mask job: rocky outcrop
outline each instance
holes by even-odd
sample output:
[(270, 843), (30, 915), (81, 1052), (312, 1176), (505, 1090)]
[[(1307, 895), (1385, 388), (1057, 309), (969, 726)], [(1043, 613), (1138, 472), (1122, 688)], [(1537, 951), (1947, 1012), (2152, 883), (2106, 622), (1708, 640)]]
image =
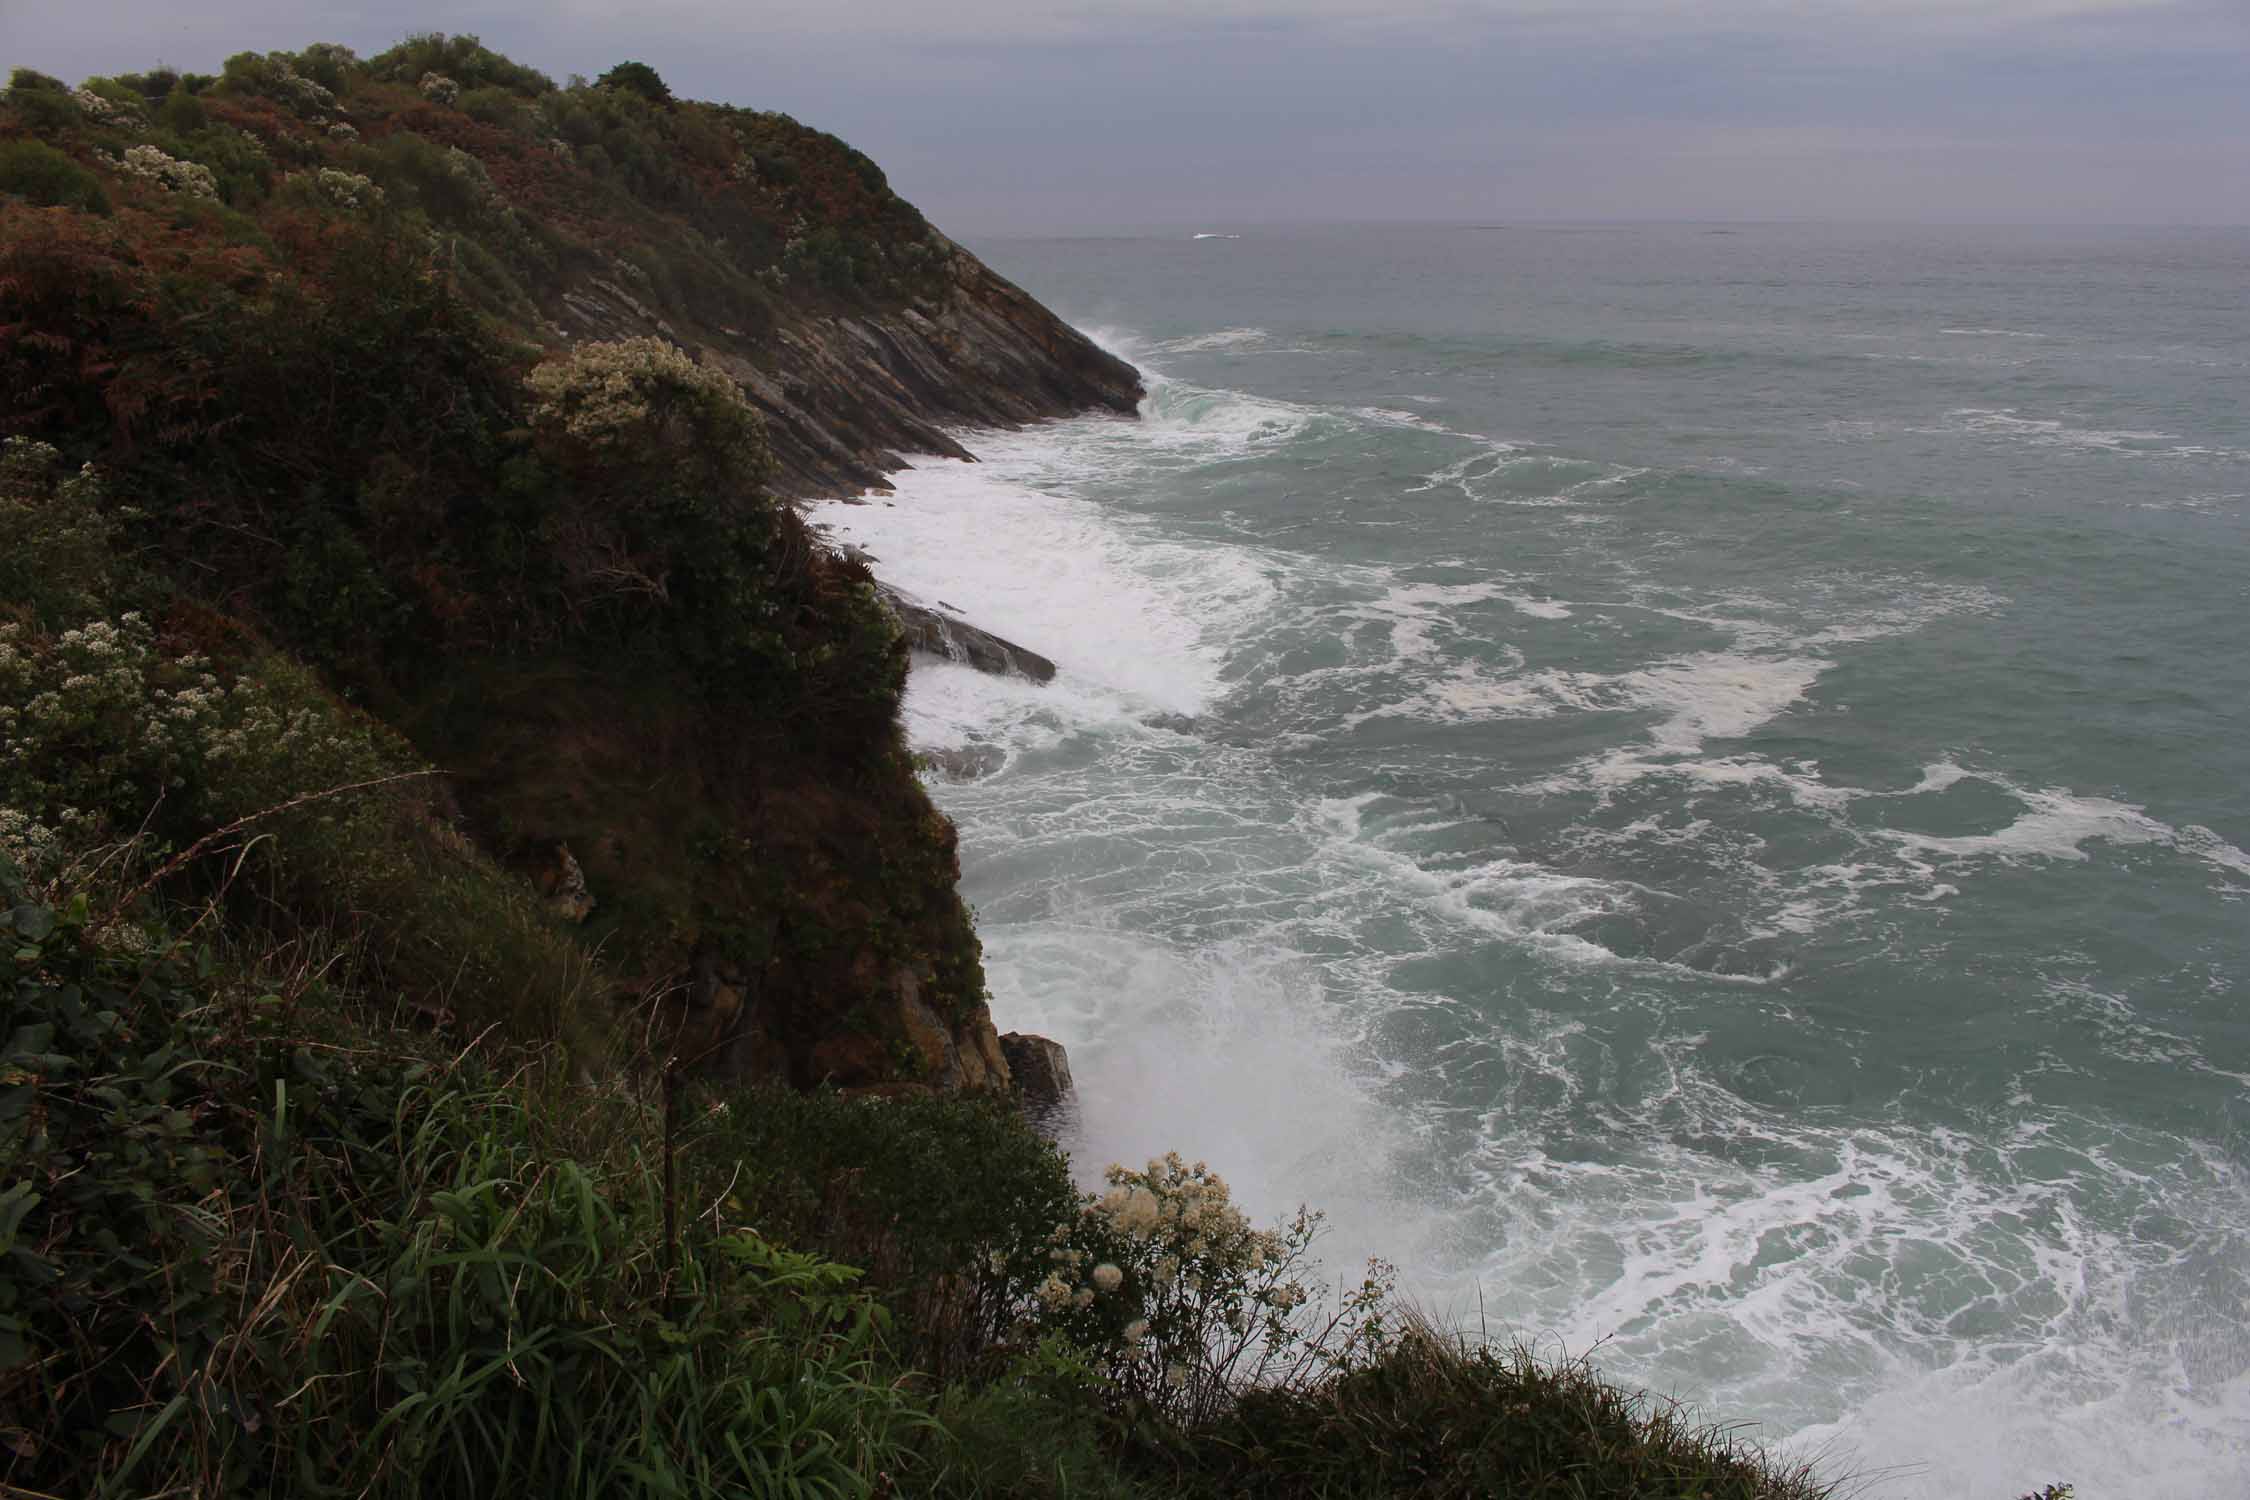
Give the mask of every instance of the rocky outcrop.
[(572, 925), (583, 923), (596, 907), (583, 871), (566, 844), (556, 844), (553, 849), (550, 860), (536, 875), (535, 881), (550, 911), (562, 922)]
[(1050, 1135), (1061, 1134), (1075, 1115), (1076, 1101), (1074, 1084), (1066, 1051), (1059, 1043), (1037, 1034), (1009, 1033), (998, 1038), (999, 1049), (1006, 1062), (1026, 1118)]
[(998, 771), (1006, 762), (1006, 753), (996, 745), (980, 743), (953, 747), (942, 747), (921, 752), (921, 757), (928, 767), (949, 782), (966, 782), (976, 780)]
[(910, 648), (998, 675), (1017, 675), (1042, 683), (1052, 681), (1057, 669), (1048, 658), (974, 625), (952, 613), (922, 603), (890, 585), (879, 585), (879, 591), (902, 623)]
[(1138, 374), (958, 246), (932, 233), (947, 255), (943, 293), (886, 311), (820, 312), (809, 302), (769, 331), (753, 334), (716, 323), (668, 321), (613, 276), (585, 276), (557, 294), (557, 326), (571, 340), (657, 335), (685, 345), (733, 375), (766, 419), (779, 492), (795, 498), (830, 497), (891, 488), (886, 475), (902, 467), (905, 453), (972, 458), (952, 430), (1012, 425), (1095, 409), (1133, 415), (1143, 391)]

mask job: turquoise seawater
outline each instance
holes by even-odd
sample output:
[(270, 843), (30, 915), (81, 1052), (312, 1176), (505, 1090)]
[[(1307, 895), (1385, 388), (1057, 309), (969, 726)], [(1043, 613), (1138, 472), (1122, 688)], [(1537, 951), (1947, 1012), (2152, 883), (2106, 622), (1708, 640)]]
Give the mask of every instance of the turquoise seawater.
[(1861, 1475), (1879, 1496), (2005, 1495), (2066, 1478), (2087, 1498), (2250, 1494), (2250, 439), (2250, 232), (1455, 225), (990, 241), (978, 253), (1147, 373), (1142, 421), (1089, 418), (967, 438), (984, 463), (919, 462), (890, 498), (818, 510), (897, 581), (1059, 661), (1049, 688), (918, 663), (908, 728), (923, 746), (992, 745), (998, 771), (936, 792), (958, 822), (999, 1020), (1067, 1043), (1084, 1093), (1080, 1166), (1174, 1148), (1212, 1161), (1266, 1217), (1303, 1201), (1329, 1212), (1331, 1269), (1382, 1253), (1441, 1315), (1564, 1349)]

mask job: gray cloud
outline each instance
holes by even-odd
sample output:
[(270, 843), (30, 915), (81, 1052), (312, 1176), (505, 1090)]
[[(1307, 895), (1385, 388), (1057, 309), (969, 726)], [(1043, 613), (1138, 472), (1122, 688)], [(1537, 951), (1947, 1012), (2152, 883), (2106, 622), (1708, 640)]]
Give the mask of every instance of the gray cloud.
[(335, 40), (373, 51), (413, 29), (476, 31), (497, 48), (557, 75), (597, 71), (628, 55), (653, 63), (682, 93), (786, 110), (866, 148), (938, 222), (959, 232), (1291, 219), (1632, 217), (2001, 219), (2035, 221), (2245, 222), (2250, 214), (2250, 10), (2235, 0), (1152, 0), (950, 0), (645, 1), (630, 10), (592, 0), (330, 5), (214, 0), (188, 9), (141, 0), (75, 6), (0, 0), (7, 59), (74, 77), (153, 64), (211, 67), (228, 52)]

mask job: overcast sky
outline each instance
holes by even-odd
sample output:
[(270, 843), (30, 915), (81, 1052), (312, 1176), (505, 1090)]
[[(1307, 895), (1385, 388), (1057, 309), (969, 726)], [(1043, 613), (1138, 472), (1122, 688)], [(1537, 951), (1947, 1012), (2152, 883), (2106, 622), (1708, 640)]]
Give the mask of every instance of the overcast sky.
[(681, 94), (786, 111), (863, 147), (937, 223), (957, 234), (1350, 219), (1856, 219), (2111, 223), (2250, 223), (2250, 0), (1102, 0), (762, 0), (497, 0), (332, 4), (307, 0), (0, 0), (0, 60), (75, 78), (166, 64), (212, 70), (227, 53), (335, 40), (372, 53), (414, 30), (463, 31), (560, 79), (632, 57), (653, 64)]

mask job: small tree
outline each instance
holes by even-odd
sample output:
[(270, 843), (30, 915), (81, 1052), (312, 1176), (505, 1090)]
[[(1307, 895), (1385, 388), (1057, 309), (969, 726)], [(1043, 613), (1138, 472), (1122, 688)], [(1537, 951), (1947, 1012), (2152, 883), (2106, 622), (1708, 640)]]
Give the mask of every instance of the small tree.
[(654, 104), (669, 105), (674, 97), (654, 67), (638, 61), (626, 61), (615, 66), (596, 79), (596, 87), (617, 89), (637, 94)]

